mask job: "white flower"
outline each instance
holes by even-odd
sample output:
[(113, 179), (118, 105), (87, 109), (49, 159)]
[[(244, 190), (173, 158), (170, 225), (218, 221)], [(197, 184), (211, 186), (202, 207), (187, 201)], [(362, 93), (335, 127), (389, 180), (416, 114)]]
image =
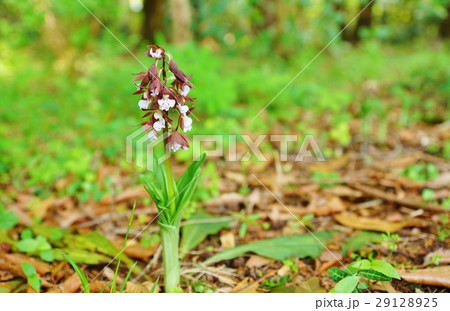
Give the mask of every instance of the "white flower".
[(181, 115), (185, 116), (188, 111), (189, 111), (189, 107), (186, 105), (179, 105), (178, 103), (177, 107), (180, 112)]
[(175, 105), (175, 100), (171, 99), (169, 99), (169, 95), (163, 95), (163, 99), (158, 100), (158, 102), (160, 110), (167, 111)]
[(181, 148), (183, 150), (187, 150), (187, 147), (181, 145), (176, 142), (175, 142), (171, 145), (171, 149), (175, 152)]
[(183, 131), (186, 132), (191, 130), (192, 128), (192, 120), (191, 118), (187, 116), (183, 116)]
[(181, 91), (180, 92), (181, 95), (183, 96), (187, 96), (190, 90), (190, 87), (188, 85), (184, 85)]
[(148, 109), (149, 103), (150, 105), (150, 101), (148, 100), (140, 100), (138, 104), (141, 110), (144, 109)]
[(151, 91), (150, 95), (154, 97), (155, 96), (159, 95), (159, 91), (158, 88), (155, 88), (155, 89)]
[(138, 91), (140, 88), (141, 83), (139, 83), (137, 84), (136, 85)]
[(156, 58), (158, 59), (162, 57), (162, 54), (161, 56), (162, 51), (161, 49), (157, 49), (154, 53), (153, 50), (154, 49), (150, 49), (149, 54), (152, 56), (150, 57)]
[(163, 116), (161, 112), (157, 111), (154, 113), (154, 118), (158, 120), (163, 119)]
[(157, 136), (157, 132), (156, 132), (153, 130), (151, 130), (148, 135), (148, 137), (152, 143), (154, 140), (156, 140)]
[(162, 129), (165, 128), (165, 120), (163, 119), (158, 120), (157, 122), (153, 123), (153, 129), (157, 132), (158, 132)]
[(174, 152), (176, 152), (181, 146), (181, 145), (175, 142), (174, 142), (171, 147)]

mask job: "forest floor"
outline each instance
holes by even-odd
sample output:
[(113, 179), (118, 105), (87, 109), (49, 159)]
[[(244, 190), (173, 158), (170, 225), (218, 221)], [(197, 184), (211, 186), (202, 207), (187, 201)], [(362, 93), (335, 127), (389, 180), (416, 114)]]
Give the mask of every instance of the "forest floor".
[[(429, 141), (444, 141), (450, 139), (450, 127), (448, 123), (407, 128), (391, 136), (383, 147), (355, 142), (338, 157), (326, 161), (280, 162), (275, 154), (265, 154), (270, 161), (245, 165), (216, 158), (207, 159), (217, 164), (217, 194), (213, 198), (197, 204), (196, 210), (202, 210), (205, 221), (194, 212), (183, 223), (183, 238), (190, 234), (192, 240), (183, 242), (182, 287), (184, 292), (327, 292), (336, 284), (327, 273), (330, 267), (342, 268), (357, 259), (373, 257), (390, 262), (403, 279), (390, 282), (368, 281), (366, 292), (448, 292), (450, 287), (449, 217), (450, 201), (450, 161), (431, 153), (426, 147)], [(29, 207), (36, 198), (31, 191), (8, 185), (3, 191), (15, 194), (15, 200), (5, 206), (18, 217), (18, 224), (12, 228), (0, 230), (0, 292), (33, 292), (21, 267), (22, 262), (33, 264), (42, 283), (41, 292), (79, 292), (82, 284), (71, 266), (54, 250), (61, 248), (80, 265), (91, 283), (91, 292), (109, 291), (108, 285), (113, 277), (117, 261), (112, 261), (121, 247), (133, 204), (137, 202), (135, 214), (118, 280), (120, 286), (131, 266), (136, 265), (124, 291), (129, 292), (148, 292), (160, 276), (156, 291), (163, 291), (162, 284), (163, 273), (155, 205), (148, 200), (146, 191), (124, 172), (115, 176), (124, 191), (102, 197), (99, 201), (80, 202), (72, 196), (52, 196)], [(226, 249), (268, 239), (301, 234), (314, 234), (327, 245), (315, 256), (282, 260), (259, 255), (267, 253), (267, 245), (212, 263), (202, 264), (210, 257)], [(102, 180), (117, 173), (113, 166), (105, 164), (96, 172), (101, 186)], [(57, 190), (69, 184), (65, 178), (54, 185)], [(216, 182), (207, 174), (201, 181), (207, 184)], [(195, 235), (192, 231), (193, 226), (205, 232)], [(176, 164), (174, 172), (181, 171), (182, 165)], [(329, 232), (329, 238), (319, 234), (324, 231)], [(34, 245), (24, 245), (24, 239)]]

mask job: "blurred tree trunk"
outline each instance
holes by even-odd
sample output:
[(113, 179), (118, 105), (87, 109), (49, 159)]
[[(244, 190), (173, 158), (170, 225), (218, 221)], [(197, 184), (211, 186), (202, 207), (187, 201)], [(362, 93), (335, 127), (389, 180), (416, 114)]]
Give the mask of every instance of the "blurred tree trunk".
[(447, 8), (447, 14), (446, 18), (442, 21), (439, 27), (439, 33), (442, 38), (449, 38), (450, 36), (450, 3), (448, 3)]
[(143, 10), (144, 16), (142, 28), (142, 37), (146, 40), (151, 44), (155, 44), (155, 34), (163, 31), (163, 21), (165, 13), (164, 0), (144, 0), (143, 6)]
[(169, 0), (170, 4), (170, 10), (172, 22), (173, 29), (172, 30), (172, 41), (177, 44), (184, 44), (192, 39), (192, 34), (190, 29), (192, 18), (191, 9), (190, 5), (189, 0)]
[[(357, 21), (357, 25), (356, 27), (355, 34), (358, 38), (358, 41), (360, 38), (358, 34), (359, 30), (363, 27), (370, 28), (372, 25), (372, 19), (373, 21), (372, 14), (372, 8), (375, 2), (376, 1), (372, 1), (364, 11), (362, 12)], [(362, 4), (360, 10), (362, 10), (367, 4), (367, 2)]]
[[(366, 8), (362, 12), (359, 16), (356, 22), (356, 26), (354, 27), (349, 26), (343, 33), (342, 36), (344, 40), (352, 42), (356, 42), (361, 39), (359, 33), (362, 27), (366, 27), (368, 28), (372, 26), (372, 20), (373, 22), (372, 13), (372, 8), (375, 1), (372, 1), (366, 9), (367, 2), (369, 1), (365, 1), (361, 3), (358, 13), (364, 8)], [(343, 6), (339, 4), (335, 6), (337, 10), (342, 10)], [(341, 29), (347, 25), (343, 24)]]

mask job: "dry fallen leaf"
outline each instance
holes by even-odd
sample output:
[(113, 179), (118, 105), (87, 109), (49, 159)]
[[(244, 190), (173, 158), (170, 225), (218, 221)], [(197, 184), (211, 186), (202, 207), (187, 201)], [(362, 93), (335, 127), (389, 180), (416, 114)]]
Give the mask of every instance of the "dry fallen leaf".
[(46, 199), (41, 201), (37, 206), (37, 207), (32, 209), (33, 216), (39, 219), (45, 218), (44, 217), (50, 207), (52, 207), (55, 200), (55, 198), (54, 196), (50, 196), (50, 197)]
[(208, 202), (207, 201), (207, 206), (212, 207), (235, 207), (237, 208), (240, 204), (244, 204), (245, 202), (245, 197), (242, 195), (238, 193), (225, 193), (215, 198)]
[(236, 293), (248, 286), (249, 282), (249, 278), (247, 277), (246, 277), (236, 285), (230, 292), (232, 293)]
[(283, 265), (279, 270), (278, 268), (277, 274), (281, 277), (289, 273), (289, 272), (291, 268), (287, 265)]
[(321, 285), (318, 277), (312, 277), (307, 280), (301, 282), (296, 285), (295, 290), (296, 293), (325, 293), (326, 291)]
[(77, 274), (78, 273), (73, 273), (70, 277), (65, 280), (62, 285), (62, 292), (65, 293), (73, 293), (80, 289), (81, 289), (81, 282)]
[(349, 163), (350, 159), (350, 154), (346, 154), (342, 156), (337, 158), (331, 159), (325, 162), (320, 162), (313, 164), (307, 166), (308, 170), (312, 172), (328, 172), (335, 171), (345, 166)]
[(261, 267), (265, 265), (268, 265), (273, 261), (269, 259), (258, 255), (253, 255), (247, 260), (246, 265), (249, 268), (257, 268)]
[[(134, 283), (129, 281), (127, 283), (125, 292), (130, 293), (150, 293), (155, 283), (148, 281), (141, 284)], [(154, 292), (155, 293), (159, 293), (160, 289), (159, 285), (156, 285)]]
[(355, 190), (349, 187), (341, 185), (337, 185), (330, 188), (326, 188), (322, 190), (324, 193), (340, 197), (358, 198), (363, 196), (363, 194), (361, 191)]
[(320, 196), (314, 194), (310, 203), (307, 208), (307, 214), (314, 214), (318, 216), (324, 216), (329, 215), (335, 213), (345, 211), (346, 207), (340, 198), (335, 196), (330, 197), (326, 196)]
[(330, 250), (325, 250), (319, 258), (320, 261), (325, 262), (331, 261), (334, 260), (342, 260), (342, 254), (340, 251)]
[(0, 251), (0, 269), (9, 271), (15, 274), (20, 276), (24, 276), (21, 266), (22, 262), (26, 262), (34, 266), (38, 274), (42, 276), (50, 272), (50, 265), (46, 263), (35, 258), (26, 256), (26, 255), (14, 253), (10, 254), (2, 253)]
[(226, 232), (220, 236), (220, 240), (221, 244), (224, 249), (227, 249), (235, 247), (235, 238), (233, 233), (231, 232)]
[[(137, 241), (133, 240), (128, 242), (126, 247), (124, 251), (124, 254), (131, 258), (135, 258), (140, 259), (147, 261), (149, 258), (155, 254), (160, 244), (161, 243), (156, 243), (153, 245), (149, 247), (145, 247)], [(113, 241), (113, 245), (118, 249), (121, 249), (123, 245), (123, 239), (121, 239)]]
[(16, 276), (14, 274), (9, 271), (0, 270), (0, 282), (7, 281), (12, 279)]
[(144, 198), (148, 196), (147, 192), (146, 191), (143, 187), (134, 187), (136, 188), (127, 189), (123, 191), (114, 198), (112, 195), (107, 195), (103, 197), (100, 201), (100, 204), (107, 205), (109, 205), (115, 203), (127, 202), (132, 201), (139, 198)]
[(391, 293), (398, 293), (392, 285), (388, 282), (379, 282), (373, 283), (371, 281), (369, 285), (371, 290), (381, 291)]
[(429, 265), (433, 258), (433, 256), (439, 255), (438, 256), (436, 259), (440, 266), (441, 265), (449, 264), (450, 262), (450, 251), (449, 249), (439, 248), (427, 254), (424, 259), (424, 263), (425, 265)]
[(345, 213), (334, 215), (334, 218), (340, 223), (345, 226), (361, 230), (366, 230), (384, 232), (389, 232), (393, 233), (401, 229), (409, 224), (409, 221), (397, 222), (389, 222), (381, 219), (373, 218), (360, 217), (353, 214)]
[(399, 270), (398, 272), (403, 280), (411, 283), (429, 285), (436, 286), (440, 286), (450, 288), (450, 266), (440, 266), (438, 267), (428, 268), (424, 269), (403, 271)]

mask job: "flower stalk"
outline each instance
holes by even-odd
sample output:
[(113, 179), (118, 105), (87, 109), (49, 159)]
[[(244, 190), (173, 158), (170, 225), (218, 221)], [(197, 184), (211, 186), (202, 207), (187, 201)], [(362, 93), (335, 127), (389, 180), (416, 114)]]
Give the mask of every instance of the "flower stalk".
[[(179, 179), (175, 182), (172, 166), (170, 153), (189, 148), (189, 138), (180, 131), (187, 132), (192, 129), (192, 120), (189, 115), (193, 109), (194, 99), (188, 96), (189, 91), (195, 87), (189, 80), (192, 76), (188, 76), (180, 70), (171, 56), (161, 47), (157, 45), (149, 45), (145, 55), (154, 59), (153, 63), (147, 71), (138, 73), (135, 79), (137, 90), (134, 94), (142, 95), (138, 105), (141, 110), (145, 112), (143, 117), (145, 121), (141, 123), (148, 135), (150, 141), (154, 141), (162, 132), (164, 144), (164, 152), (170, 156), (165, 161), (164, 165), (156, 165), (156, 169), (148, 175), (143, 177), (146, 189), (157, 206), (159, 218), (158, 223), (160, 228), (164, 273), (164, 288), (166, 292), (180, 292), (180, 268), (179, 249), (180, 225), (183, 207), (188, 204), (198, 182), (201, 166), (205, 159), (205, 155), (191, 164)], [(159, 163), (154, 153), (154, 163)], [(168, 81), (174, 81), (169, 85)]]
[(179, 226), (173, 225), (168, 225), (162, 222), (158, 222), (160, 229), (161, 240), (163, 261), (164, 275), (164, 285), (165, 291), (171, 293), (179, 291), (180, 275), (179, 247), (179, 234), (180, 230)]

